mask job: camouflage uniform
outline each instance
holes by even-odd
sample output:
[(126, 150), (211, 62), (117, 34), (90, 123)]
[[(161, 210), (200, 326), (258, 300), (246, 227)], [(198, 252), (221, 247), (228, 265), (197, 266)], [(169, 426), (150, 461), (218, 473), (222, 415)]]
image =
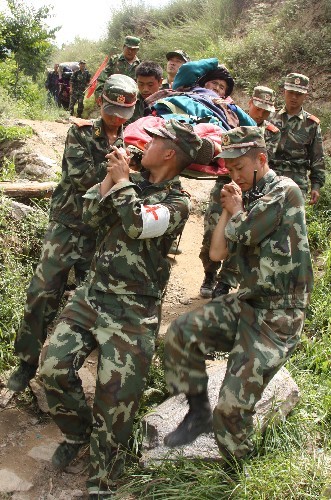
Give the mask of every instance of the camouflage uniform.
[(314, 116), (302, 109), (298, 115), (288, 117), (287, 112), (285, 106), (271, 117), (271, 122), (281, 130), (281, 137), (276, 151), (274, 157), (270, 160), (270, 165), (276, 171), (278, 175), (282, 175), (292, 178), (300, 187), (305, 196), (308, 190), (308, 180), (307, 175), (310, 170), (309, 177), (311, 188), (319, 190), (325, 184), (325, 165), (323, 148), (321, 131), (318, 118)]
[(87, 87), (90, 81), (91, 77), (90, 73), (85, 69), (83, 72), (79, 69), (72, 74), (70, 81), (72, 88), (72, 92), (70, 96), (70, 100), (69, 109), (71, 115), (74, 115), (74, 105), (78, 102), (77, 112), (77, 116), (81, 118), (84, 108), (84, 94)]
[[(281, 132), (281, 137), (276, 152), (269, 165), (275, 170), (278, 175), (284, 175), (293, 179), (300, 187), (304, 195), (307, 195), (308, 189), (308, 170), (311, 189), (319, 192), (325, 181), (325, 164), (320, 123), (319, 119), (302, 109), (296, 114), (289, 115), (285, 106), (271, 117), (271, 122), (277, 126)], [(290, 91), (299, 94), (308, 94), (309, 80), (307, 76), (297, 73), (290, 73), (285, 78), (284, 87), (285, 91)]]
[(97, 85), (94, 93), (96, 98), (101, 95), (103, 86), (108, 77), (113, 74), (118, 74), (118, 73), (126, 75), (136, 80), (135, 72), (136, 68), (140, 63), (140, 61), (137, 57), (131, 64), (126, 60), (123, 54), (118, 54), (111, 57), (106, 67), (100, 74), (97, 80)]
[[(32, 365), (37, 365), (41, 348), (47, 336), (47, 328), (54, 319), (58, 310), (70, 269), (74, 268), (77, 282), (82, 282), (85, 278), (95, 251), (96, 230), (88, 227), (82, 221), (83, 196), (90, 187), (103, 179), (106, 173), (106, 163), (105, 156), (109, 151), (109, 143), (103, 127), (101, 118), (94, 121), (79, 120), (68, 130), (62, 164), (62, 178), (53, 194), (50, 209), (50, 223), (45, 235), (40, 260), (28, 289), (24, 315), (15, 342), (15, 350), (19, 357)], [(123, 145), (122, 132), (115, 144), (119, 146)]]
[(216, 439), (221, 453), (227, 457), (235, 456), (238, 460), (253, 450), (252, 436), (254, 408), (267, 384), (292, 353), (299, 339), (304, 322), (305, 311), (313, 285), (313, 275), (306, 229), (303, 197), (297, 185), (290, 179), (276, 176), (275, 171), (269, 170), (260, 180), (257, 185), (263, 197), (247, 203), (245, 210), (240, 210), (232, 216), (225, 229), (229, 252), (236, 255), (241, 280), (238, 292), (218, 297), (200, 308), (182, 316), (172, 323), (166, 335), (165, 350), (166, 381), (170, 392), (174, 394), (182, 392), (193, 395), (206, 392), (208, 380), (205, 369), (205, 355), (216, 350), (229, 353), (226, 375), (220, 390), (219, 399), (213, 414), (213, 425)]
[[(217, 273), (222, 264), (221, 271), (216, 280), (226, 284), (232, 287), (236, 287), (238, 283), (238, 278), (236, 268), (235, 259), (226, 259), (223, 263), (213, 262), (209, 257), (209, 251), (211, 242), (212, 234), (216, 226), (222, 211), (222, 207), (220, 201), (220, 193), (224, 185), (231, 181), (230, 176), (219, 176), (216, 180), (214, 186), (211, 191), (207, 208), (204, 215), (204, 232), (202, 244), (199, 256), (204, 268), (204, 272)], [(272, 158), (280, 138), (280, 133), (279, 129), (269, 122), (265, 120), (260, 127), (263, 131), (268, 153), (268, 157)]]
[[(182, 231), (189, 214), (189, 195), (182, 190), (178, 176), (155, 184), (148, 181), (149, 172), (131, 174), (130, 178), (117, 183), (101, 198), (99, 185), (92, 187), (85, 195), (84, 221), (92, 227), (100, 228), (99, 245), (92, 263), (89, 275), (84, 285), (77, 290), (71, 301), (64, 310), (59, 323), (45, 350), (46, 354), (41, 370), (51, 415), (65, 436), (66, 442), (78, 443), (90, 440), (90, 456), (91, 466), (88, 484), (89, 493), (95, 494), (107, 492), (113, 481), (122, 470), (121, 448), (124, 456), (132, 429), (133, 419), (143, 391), (154, 349), (154, 345), (160, 322), (160, 304), (169, 277), (170, 267), (167, 257), (171, 245)], [(170, 120), (162, 129), (145, 129), (151, 135), (173, 140), (193, 159), (198, 159), (204, 140), (195, 135), (192, 127)], [(98, 373), (93, 411), (93, 417), (86, 403), (77, 371), (88, 355), (96, 346), (99, 350)], [(152, 141), (150, 148), (157, 148), (158, 141)]]
[[(99, 185), (87, 191), (87, 206), (84, 218), (93, 227), (101, 227), (100, 244), (93, 261), (87, 282), (79, 289), (63, 312), (59, 324), (50, 340), (46, 359), (41, 372), (45, 383), (47, 398), (52, 416), (68, 441), (81, 442), (87, 441), (91, 432), (91, 470), (88, 485), (90, 492), (106, 490), (114, 477), (111, 470), (118, 445), (127, 448), (133, 421), (146, 380), (160, 321), (160, 308), (161, 298), (169, 276), (169, 263), (166, 257), (171, 244), (181, 232), (188, 217), (189, 207), (188, 196), (182, 191), (178, 178), (152, 185), (138, 173), (131, 176), (131, 180), (114, 187), (104, 199), (100, 200)], [(86, 403), (77, 372), (87, 356), (98, 345), (100, 353), (97, 384), (93, 414), (93, 426), (91, 412)], [(143, 236), (144, 218), (142, 207), (148, 207), (152, 217), (156, 217), (160, 204), (169, 209), (170, 217), (166, 232), (159, 237), (147, 238)]]

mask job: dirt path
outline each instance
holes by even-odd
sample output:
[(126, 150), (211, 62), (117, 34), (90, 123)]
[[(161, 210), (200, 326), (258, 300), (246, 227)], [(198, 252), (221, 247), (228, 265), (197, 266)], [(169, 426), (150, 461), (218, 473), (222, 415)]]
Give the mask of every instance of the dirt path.
[[(86, 453), (64, 472), (56, 472), (51, 463), (50, 459), (61, 437), (59, 430), (46, 414), (40, 411), (29, 390), (20, 397), (14, 397), (5, 408), (0, 408), (0, 498), (11, 498), (15, 500), (67, 500), (75, 498), (87, 499), (85, 487), (87, 468), (87, 460)], [(201, 215), (201, 207), (207, 200), (213, 181), (200, 181), (189, 179), (183, 179), (183, 186), (192, 196), (193, 212), (184, 230), (180, 244), (181, 254), (172, 259), (172, 272), (164, 302), (160, 335), (164, 334), (169, 323), (180, 314), (196, 308), (207, 301), (199, 298), (199, 290), (203, 277), (203, 268), (198, 257), (203, 234), (203, 219)], [(68, 124), (48, 122), (32, 122), (27, 119), (19, 122), (32, 126), (34, 133), (28, 144), (29, 148), (56, 161), (60, 165)], [(95, 371), (96, 364), (93, 357), (85, 364), (85, 375), (88, 393), (93, 392), (93, 378), (89, 375)]]

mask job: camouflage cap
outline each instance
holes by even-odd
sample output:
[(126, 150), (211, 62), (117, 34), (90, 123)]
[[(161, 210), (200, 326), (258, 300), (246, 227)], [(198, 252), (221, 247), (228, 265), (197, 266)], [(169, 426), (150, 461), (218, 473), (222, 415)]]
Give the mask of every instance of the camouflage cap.
[(263, 86), (256, 86), (253, 91), (252, 97), (253, 103), (256, 107), (261, 108), (270, 112), (275, 112), (275, 92), (270, 88)]
[(174, 119), (170, 119), (163, 127), (157, 128), (145, 128), (145, 130), (151, 137), (156, 136), (174, 141), (177, 146), (183, 150), (193, 161), (196, 161), (197, 157), (203, 159), (208, 162), (209, 164), (212, 158), (207, 150), (211, 150), (210, 141), (205, 141), (196, 134), (195, 133), (193, 128), (190, 124), (182, 123)]
[(137, 94), (138, 90), (136, 82), (131, 78), (122, 74), (114, 74), (109, 77), (104, 84), (102, 96), (102, 107), (104, 112), (109, 115), (116, 116), (121, 118), (128, 119), (132, 117), (137, 99)]
[(261, 128), (256, 126), (242, 126), (230, 130), (223, 134), (222, 139), (222, 150), (218, 157), (225, 158), (237, 158), (247, 153), (252, 148), (266, 148), (263, 132)]
[(132, 36), (126, 36), (124, 40), (124, 45), (131, 48), (139, 48), (140, 40), (140, 38)]
[(81, 60), (80, 59), (79, 64), (86, 64), (86, 60)]
[(290, 90), (306, 94), (308, 91), (309, 82), (309, 78), (306, 76), (302, 74), (296, 73), (289, 73), (285, 78), (284, 89), (286, 90)]
[(184, 60), (184, 62), (189, 62), (190, 60), (190, 58), (186, 52), (182, 50), (173, 50), (175, 51), (171, 51), (166, 54), (166, 59), (168, 60), (173, 57), (178, 57)]

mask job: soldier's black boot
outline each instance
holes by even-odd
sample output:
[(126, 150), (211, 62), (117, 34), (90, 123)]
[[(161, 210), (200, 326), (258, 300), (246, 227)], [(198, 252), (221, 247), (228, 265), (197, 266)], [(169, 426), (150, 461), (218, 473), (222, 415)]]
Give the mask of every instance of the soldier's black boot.
[(57, 448), (54, 453), (52, 457), (52, 464), (58, 469), (63, 469), (69, 465), (77, 456), (80, 449), (83, 445), (82, 443), (71, 443), (64, 441)]
[(164, 440), (164, 444), (169, 447), (175, 447), (188, 444), (194, 441), (201, 433), (208, 433), (213, 430), (212, 419), (212, 413), (207, 392), (205, 392), (195, 395), (187, 395), (187, 399), (189, 404), (189, 410), (183, 420), (176, 429), (165, 436)]
[(9, 378), (7, 383), (7, 387), (11, 390), (15, 392), (22, 392), (27, 388), (30, 381), (35, 375), (38, 367), (34, 365), (29, 364), (21, 359), (20, 364), (18, 368), (13, 372)]
[(215, 285), (216, 277), (216, 273), (210, 272), (205, 272), (205, 276), (202, 284), (200, 288), (200, 296), (204, 298), (210, 298), (212, 297), (212, 293)]
[(220, 281), (218, 282), (217, 282), (215, 287), (213, 290), (212, 294), (212, 298), (215, 298), (222, 295), (228, 294), (231, 288), (231, 286), (226, 283)]

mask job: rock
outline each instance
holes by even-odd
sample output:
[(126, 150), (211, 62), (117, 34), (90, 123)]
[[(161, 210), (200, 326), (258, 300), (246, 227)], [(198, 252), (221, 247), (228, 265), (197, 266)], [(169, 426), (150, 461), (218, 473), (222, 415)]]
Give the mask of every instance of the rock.
[(82, 490), (75, 489), (77, 490), (62, 490), (58, 497), (57, 496), (58, 500), (70, 500), (76, 498), (83, 498), (84, 496), (84, 494)]
[(46, 442), (39, 446), (36, 446), (31, 449), (28, 453), (28, 455), (34, 459), (39, 461), (41, 460), (45, 461), (50, 462), (53, 455), (55, 451), (59, 444), (60, 443), (50, 440), (46, 440)]
[(0, 390), (0, 408), (5, 408), (10, 401), (13, 397), (15, 393), (7, 388), (8, 387), (1, 387)]
[[(163, 441), (164, 436), (176, 428), (186, 414), (188, 409), (186, 397), (182, 394), (170, 398), (157, 407), (154, 411), (145, 417), (142, 422), (145, 433), (142, 450), (141, 466), (146, 466), (151, 462), (155, 462), (166, 459), (174, 460), (178, 455), (193, 459), (198, 458), (208, 460), (221, 460), (216, 442), (212, 433), (199, 436), (194, 443), (173, 450), (164, 446)], [(273, 378), (265, 389), (261, 399), (256, 406), (256, 414), (254, 418), (254, 425), (259, 432), (263, 432), (271, 418), (277, 421), (285, 418), (299, 400), (299, 388), (287, 370), (283, 366)], [(208, 393), (211, 405), (213, 409), (218, 400), (219, 390), (225, 375), (227, 360), (208, 362), (207, 372), (209, 377)]]
[(29, 482), (22, 479), (10, 470), (6, 469), (0, 469), (0, 493), (10, 493), (18, 491), (28, 491), (33, 485)]
[(11, 209), (11, 216), (16, 220), (20, 220), (22, 219), (26, 216), (36, 211), (33, 207), (12, 200), (10, 201)]

